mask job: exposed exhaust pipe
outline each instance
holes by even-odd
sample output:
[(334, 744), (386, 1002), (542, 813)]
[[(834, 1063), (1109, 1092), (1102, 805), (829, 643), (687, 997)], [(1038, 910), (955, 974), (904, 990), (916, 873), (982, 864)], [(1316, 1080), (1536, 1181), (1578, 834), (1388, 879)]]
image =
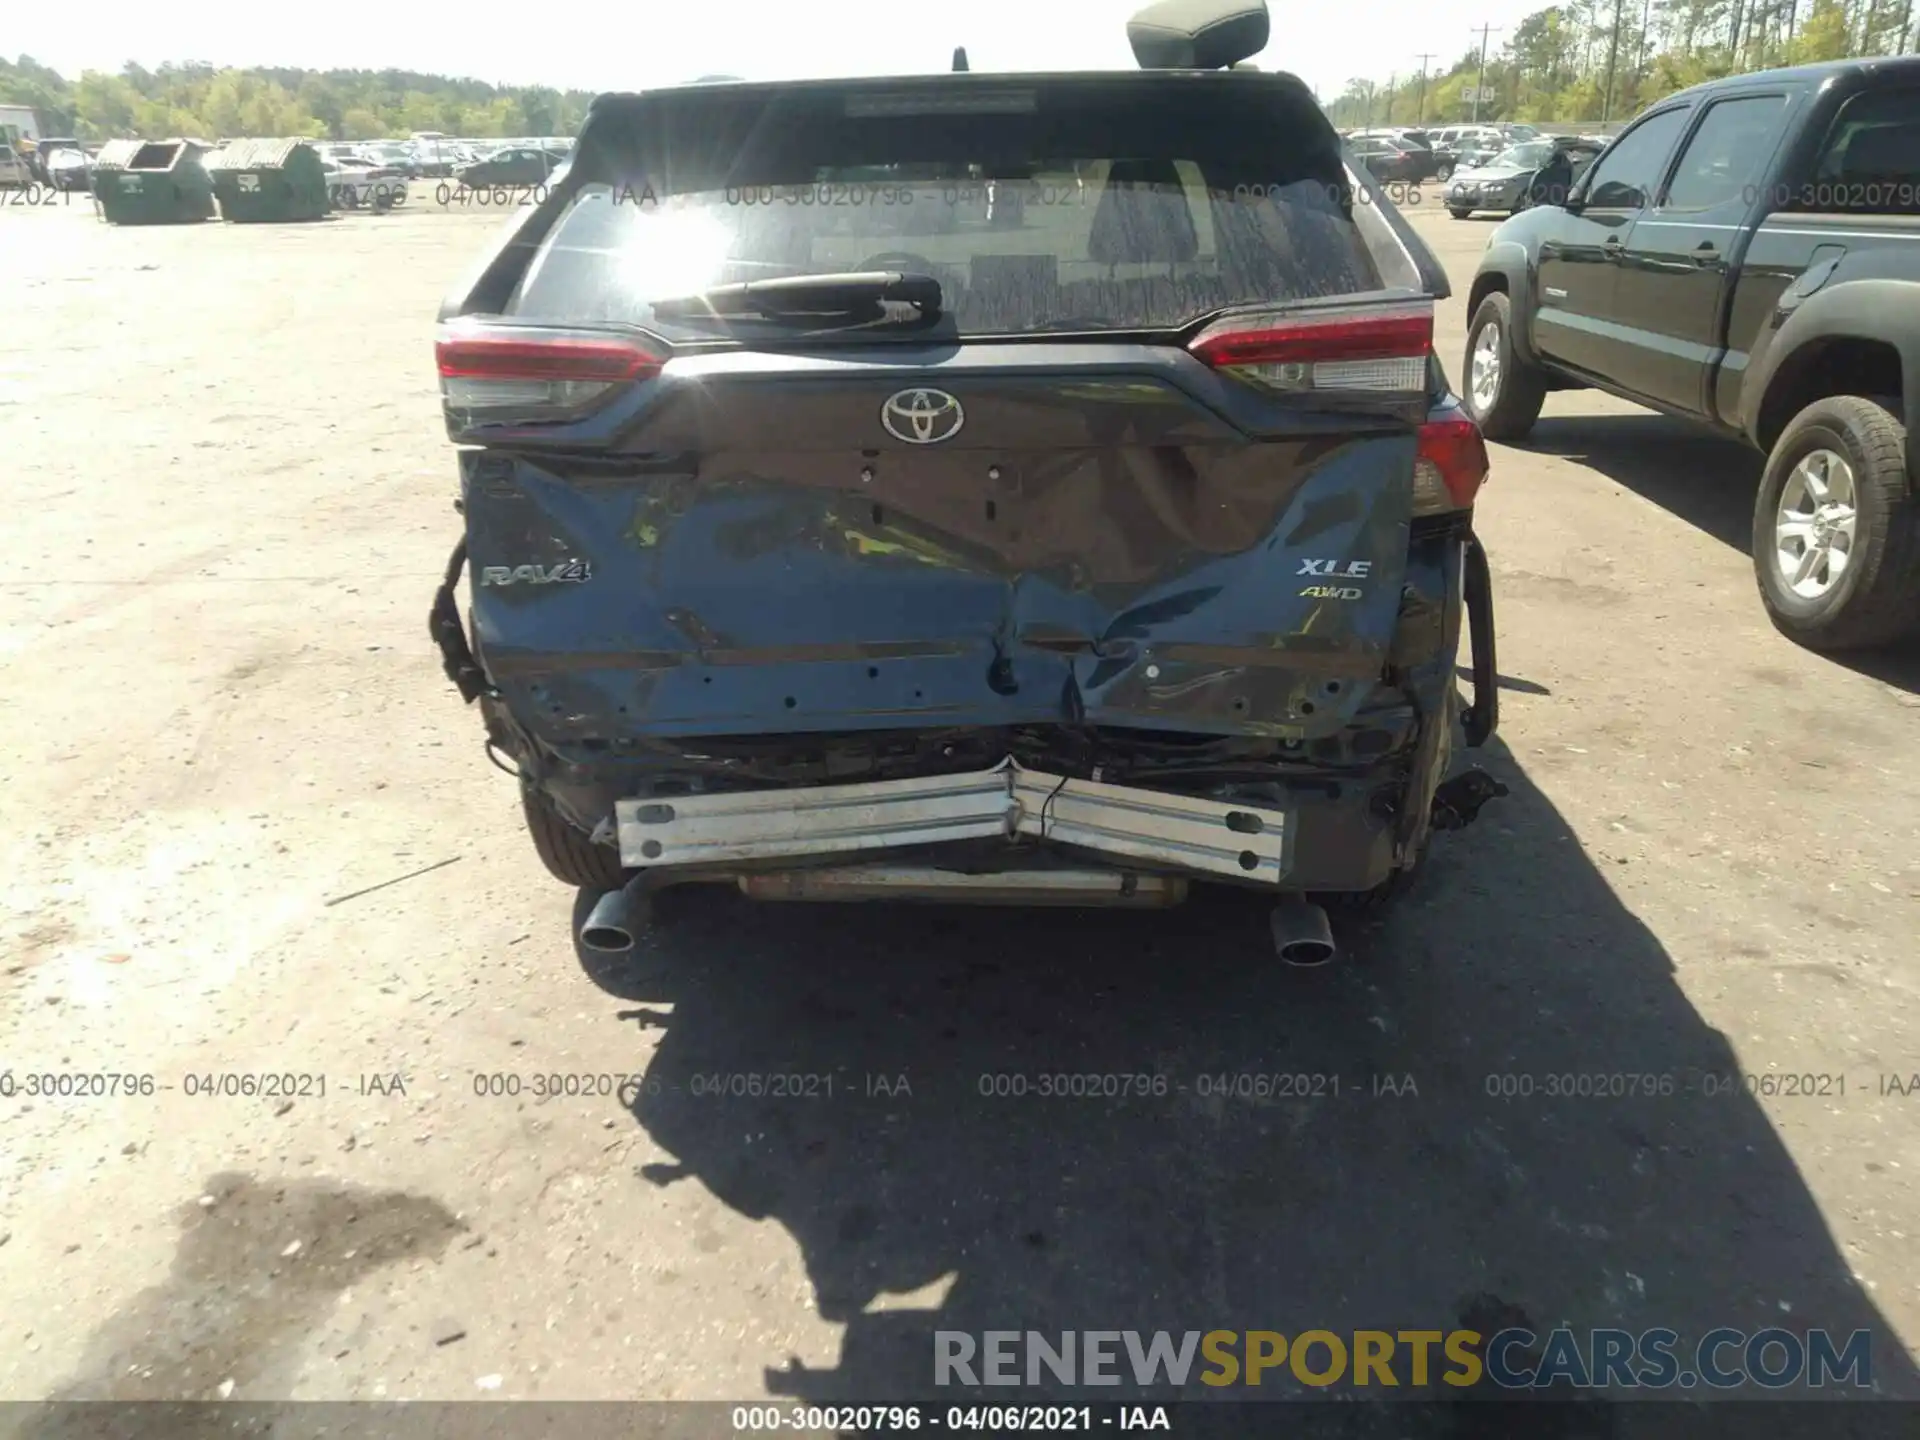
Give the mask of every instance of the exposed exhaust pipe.
[(642, 923), (646, 899), (631, 882), (627, 887), (606, 892), (599, 897), (580, 929), (579, 941), (586, 949), (605, 954), (625, 953), (633, 948)]
[(1274, 907), (1270, 919), (1271, 930), (1278, 955), (1282, 963), (1301, 968), (1312, 968), (1326, 965), (1336, 957), (1337, 951), (1326, 911), (1319, 905), (1297, 897), (1289, 897)]

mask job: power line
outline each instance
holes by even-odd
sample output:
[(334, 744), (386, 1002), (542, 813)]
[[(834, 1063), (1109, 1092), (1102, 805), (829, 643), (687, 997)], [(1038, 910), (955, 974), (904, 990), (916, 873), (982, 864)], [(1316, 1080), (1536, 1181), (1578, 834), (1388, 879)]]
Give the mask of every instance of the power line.
[(1485, 24), (1477, 29), (1481, 37), (1478, 76), (1475, 89), (1473, 113), (1472, 117), (1475, 122), (1479, 120), (1480, 107), (1485, 80), (1486, 52), (1488, 40), (1491, 33), (1503, 33), (1504, 27), (1495, 27)]

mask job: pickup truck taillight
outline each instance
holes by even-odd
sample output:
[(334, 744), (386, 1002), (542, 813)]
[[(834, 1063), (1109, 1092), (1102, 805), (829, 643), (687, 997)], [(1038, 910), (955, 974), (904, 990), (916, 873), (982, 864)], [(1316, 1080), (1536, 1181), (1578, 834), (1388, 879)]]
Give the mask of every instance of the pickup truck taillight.
[(1387, 395), (1420, 393), (1426, 388), (1433, 337), (1433, 308), (1430, 301), (1355, 304), (1302, 310), (1246, 313), (1228, 316), (1208, 327), (1190, 343), (1189, 351), (1210, 367), (1252, 384), (1287, 393), (1358, 392)]
[(1414, 476), (1414, 516), (1429, 516), (1470, 510), (1489, 473), (1488, 453), (1477, 423), (1453, 406), (1435, 412), (1420, 429)]
[(436, 356), (448, 430), (459, 432), (480, 425), (517, 425), (551, 423), (580, 418), (624, 385), (658, 375), (666, 358), (637, 340), (619, 336), (534, 327), (456, 322), (442, 326), (436, 341)]

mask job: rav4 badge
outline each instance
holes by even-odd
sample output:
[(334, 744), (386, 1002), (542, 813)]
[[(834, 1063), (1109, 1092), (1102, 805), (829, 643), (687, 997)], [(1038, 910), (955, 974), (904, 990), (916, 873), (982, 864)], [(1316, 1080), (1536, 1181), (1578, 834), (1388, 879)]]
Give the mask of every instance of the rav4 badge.
[(486, 566), (481, 569), (481, 584), (485, 587), (508, 586), (523, 583), (540, 585), (558, 583), (583, 583), (591, 579), (588, 561), (575, 559), (551, 566), (532, 565), (508, 566)]

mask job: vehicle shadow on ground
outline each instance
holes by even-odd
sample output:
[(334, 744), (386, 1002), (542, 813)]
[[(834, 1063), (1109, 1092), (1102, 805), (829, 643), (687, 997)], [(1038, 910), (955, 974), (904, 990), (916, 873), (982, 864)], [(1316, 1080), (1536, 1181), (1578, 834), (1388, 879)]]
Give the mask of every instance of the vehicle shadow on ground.
[[(1765, 458), (1749, 447), (1658, 414), (1641, 414), (1550, 417), (1540, 422), (1522, 448), (1583, 463), (1751, 559), (1753, 510)], [(1823, 658), (1912, 693), (1920, 693), (1920, 641), (1885, 650), (1828, 655)]]
[[(840, 1365), (815, 1372), (767, 1359), (770, 1392), (826, 1401), (949, 1396), (932, 1385), (935, 1330), (1495, 1329), (1508, 1324), (1758, 1330), (1776, 1324), (1874, 1332), (1874, 1377), (1884, 1394), (1920, 1395), (1900, 1340), (1856, 1283), (1792, 1159), (1744, 1087), (1703, 1095), (1703, 1081), (1740, 1067), (1677, 987), (1670, 957), (1598, 872), (1551, 803), (1497, 742), (1477, 757), (1512, 789), (1465, 832), (1438, 837), (1429, 873), (1391, 919), (1342, 929), (1348, 954), (1325, 971), (1290, 971), (1275, 963), (1257, 899), (1214, 894), (1167, 913), (752, 906), (723, 891), (691, 892), (628, 959), (588, 967), (602, 988), (639, 1003), (624, 1016), (663, 1031), (635, 1117), (677, 1163), (644, 1172), (658, 1185), (697, 1183), (748, 1218), (777, 1220), (802, 1249), (821, 1316), (846, 1324)], [(835, 1076), (832, 1098), (716, 1099), (696, 1094), (704, 1076)], [(1042, 1098), (1044, 1076), (1135, 1077), (1131, 1099)], [(1635, 1096), (1547, 1099), (1551, 1076), (1590, 1077), (1573, 1088), (1637, 1089)], [(1188, 1391), (1259, 1399), (1313, 1392), (1275, 1371), (1257, 1391)], [(1261, 1076), (1308, 1076), (1309, 1098), (1265, 1096)], [(1078, 1400), (1127, 1398), (1133, 1381), (1113, 1390), (1072, 1392)], [(987, 1390), (979, 1399), (1033, 1398), (1035, 1391)], [(929, 1289), (911, 1310), (889, 1300)]]

